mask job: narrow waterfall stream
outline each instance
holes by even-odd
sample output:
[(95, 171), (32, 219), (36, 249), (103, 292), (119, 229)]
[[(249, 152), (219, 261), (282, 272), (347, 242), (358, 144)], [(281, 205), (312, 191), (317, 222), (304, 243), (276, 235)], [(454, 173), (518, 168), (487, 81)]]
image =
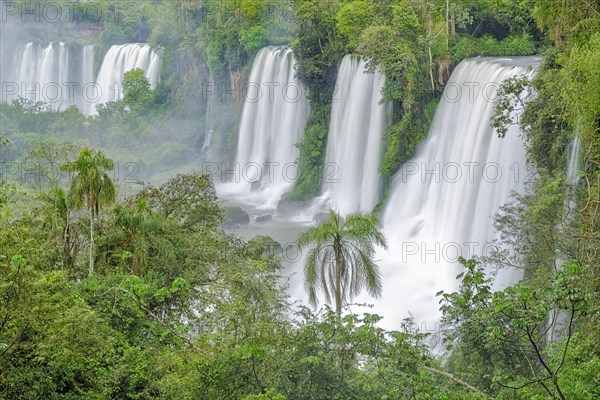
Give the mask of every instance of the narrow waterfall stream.
[(381, 92), (385, 79), (384, 75), (378, 71), (371, 73), (365, 73), (366, 62), (355, 55), (346, 55), (342, 61), (337, 79), (328, 138), (325, 177), (322, 189), (324, 202), (329, 207), (343, 214), (347, 214), (358, 211), (371, 212), (379, 200), (380, 184), (379, 169), (383, 146), (382, 134), (391, 117), (391, 104), (380, 104), (382, 96)]
[(287, 47), (268, 47), (261, 50), (256, 56), (244, 95), (244, 104), (239, 133), (236, 160), (232, 168), (235, 172), (231, 182), (223, 183), (216, 189), (222, 196), (236, 196), (237, 200), (264, 210), (275, 210), (283, 194), (292, 189), (297, 175), (296, 159), (298, 155), (298, 150), (295, 145), (303, 135), (309, 111), (305, 89), (295, 78), (295, 60), (291, 49)]
[[(577, 207), (576, 194), (579, 176), (582, 153), (581, 146), (581, 141), (579, 136), (575, 136), (568, 144), (565, 176), (567, 185), (566, 189), (564, 206), (566, 211), (566, 218), (569, 223), (575, 224), (577, 220), (577, 215), (578, 211)], [(549, 328), (546, 337), (549, 342), (558, 341), (564, 338), (568, 328), (569, 322), (569, 311), (562, 309), (553, 309), (548, 316), (548, 324)], [(566, 262), (568, 262), (567, 256), (560, 253), (555, 262), (555, 267), (559, 268)]]

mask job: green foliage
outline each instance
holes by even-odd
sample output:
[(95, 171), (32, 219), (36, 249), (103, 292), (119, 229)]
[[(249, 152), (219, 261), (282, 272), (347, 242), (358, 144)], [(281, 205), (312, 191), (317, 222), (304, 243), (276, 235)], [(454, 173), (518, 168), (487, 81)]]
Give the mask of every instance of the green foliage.
[[(8, 186), (6, 181), (3, 176), (1, 179), (0, 177), (0, 210), (2, 209), (4, 205), (8, 202), (7, 187)], [(1, 154), (5, 151), (6, 147), (10, 145), (10, 142), (6, 139), (1, 136), (0, 137), (0, 154)]]
[(106, 171), (114, 169), (115, 165), (113, 161), (106, 157), (105, 153), (100, 150), (97, 151), (84, 147), (81, 151), (76, 159), (65, 163), (60, 167), (65, 171), (69, 173), (75, 174), (71, 184), (70, 193), (74, 206), (79, 209), (86, 208), (94, 215), (98, 215), (101, 206), (112, 204), (116, 198), (116, 188), (111, 178)]
[[(270, 2), (262, 0), (245, 0), (241, 1), (231, 0), (213, 0), (205, 2), (194, 2), (188, 5), (191, 11), (198, 11), (202, 16), (198, 29), (206, 44), (207, 60), (210, 68), (215, 72), (226, 71), (240, 71), (260, 48), (271, 41), (269, 36), (287, 36), (292, 28), (282, 18), (283, 14), (282, 9), (288, 5), (284, 2)], [(283, 29), (275, 34), (270, 26), (274, 22)], [(276, 37), (272, 41), (276, 42)]]
[(572, 129), (566, 116), (566, 104), (561, 98), (561, 82), (557, 78), (558, 71), (551, 57), (538, 73), (532, 82), (533, 96), (529, 99), (521, 120), (521, 125), (524, 129), (528, 143), (528, 160), (539, 170), (545, 170), (552, 173), (563, 168), (565, 164), (564, 151), (569, 139), (572, 135)]
[(69, 201), (75, 208), (80, 209), (84, 208), (88, 210), (90, 222), (89, 231), (90, 235), (89, 252), (89, 275), (91, 276), (94, 272), (94, 218), (99, 216), (100, 207), (110, 205), (116, 201), (116, 188), (111, 178), (106, 172), (114, 169), (114, 163), (111, 159), (107, 158), (103, 150), (95, 151), (85, 147), (81, 151), (76, 159), (65, 163), (60, 168), (71, 174), (75, 174), (71, 181), (69, 193)]
[(336, 18), (337, 24), (336, 26), (338, 31), (343, 35), (348, 38), (348, 47), (352, 49), (357, 47), (362, 33), (368, 26), (377, 24), (377, 20), (378, 16), (376, 12), (376, 3), (363, 0), (353, 1), (344, 3), (337, 13)]
[(529, 186), (531, 193), (524, 195), (514, 194), (512, 199), (502, 207), (493, 224), (502, 237), (497, 249), (505, 249), (491, 255), (489, 261), (501, 267), (506, 266), (517, 266), (525, 271), (526, 275), (530, 275), (536, 271), (541, 275), (543, 270), (549, 273), (558, 269), (557, 262), (561, 259), (566, 259), (576, 257), (577, 244), (573, 237), (578, 224), (577, 217), (573, 210), (565, 206), (564, 194), (568, 192), (568, 187), (560, 177), (554, 178), (545, 177), (532, 182)]
[(125, 72), (123, 79), (123, 95), (124, 93), (123, 103), (136, 110), (142, 111), (148, 108), (153, 103), (155, 94), (150, 88), (150, 84), (145, 76), (145, 72), (141, 69), (137, 68), (127, 72)]
[(531, 36), (526, 35), (512, 35), (505, 38), (500, 41), (491, 36), (485, 36), (476, 38), (465, 36), (461, 37), (453, 46), (452, 55), (452, 60), (457, 63), (466, 58), (476, 56), (524, 56), (536, 54), (536, 46)]
[(433, 62), (442, 56), (438, 42), (442, 37), (432, 35), (432, 10), (425, 7), (419, 7), (409, 0), (393, 2), (387, 11), (380, 10), (379, 23), (368, 26), (362, 33), (356, 49), (360, 54), (368, 57), (370, 69), (378, 68), (387, 76), (383, 91), (383, 101), (394, 102), (394, 124), (387, 129), (385, 139), (387, 143), (381, 169), (388, 176), (392, 176), (398, 169), (413, 153), (417, 146), (426, 135), (429, 125), (426, 114), (427, 105), (438, 88), (433, 80), (434, 68)]
[[(561, 96), (566, 104), (566, 113), (567, 117), (581, 141), (584, 152), (583, 158), (585, 171), (584, 178), (586, 184), (585, 205), (582, 209), (582, 231), (587, 240), (582, 241), (581, 248), (586, 260), (592, 264), (597, 263), (597, 240), (600, 235), (600, 228), (597, 222), (600, 211), (597, 207), (600, 203), (600, 167), (600, 144), (598, 139), (600, 135), (600, 102), (596, 93), (600, 86), (600, 72), (597, 67), (600, 56), (600, 29), (597, 30), (586, 44), (579, 43), (572, 48), (569, 58), (565, 61), (563, 70), (559, 72), (559, 79), (563, 84)], [(596, 15), (595, 23), (600, 24), (600, 16)]]
[(3, 322), (0, 328), (0, 364), (3, 372), (0, 378), (0, 395), (5, 398), (17, 399), (58, 398), (59, 393), (69, 393), (70, 398), (105, 398), (109, 392), (110, 372), (106, 367), (115, 355), (113, 347), (114, 341), (107, 326), (93, 309), (72, 291), (66, 276), (62, 271), (43, 272), (19, 254), (12, 256), (9, 262), (4, 251), (0, 263), (1, 272), (0, 290), (3, 300), (0, 307)]
[(300, 175), (293, 192), (286, 197), (292, 200), (309, 200), (317, 191), (320, 187), (322, 179), (322, 167), (324, 160), (327, 143), (327, 129), (325, 125), (319, 124), (309, 124), (309, 125), (303, 137), (297, 145), (300, 151), (299, 166)]
[(576, 41), (589, 39), (591, 34), (597, 32), (600, 28), (600, 18), (598, 18), (600, 11), (600, 6), (596, 3), (585, 0), (575, 0), (567, 2), (555, 2), (551, 0), (536, 0), (533, 14), (539, 27), (545, 30), (550, 38), (559, 46), (563, 45), (566, 40), (572, 39)]
[(492, 118), (491, 124), (496, 130), (499, 137), (504, 137), (508, 131), (508, 126), (516, 123), (513, 119), (514, 112), (518, 110), (521, 111), (525, 108), (524, 94), (530, 86), (530, 79), (526, 76), (515, 76), (502, 82), (497, 92), (494, 116)]
[(138, 194), (137, 198), (142, 199), (147, 202), (149, 208), (166, 218), (171, 218), (179, 223), (182, 229), (191, 232), (197, 232), (203, 229), (215, 229), (223, 220), (223, 211), (217, 199), (215, 191), (208, 177), (197, 173), (193, 174), (177, 175), (157, 188), (150, 186), (146, 188)]
[(439, 100), (433, 99), (427, 105), (424, 112), (419, 114), (412, 120), (406, 115), (397, 123), (388, 127), (384, 133), (384, 137), (388, 144), (385, 150), (382, 161), (381, 169), (384, 174), (391, 177), (400, 168), (401, 164), (407, 161), (414, 155), (417, 148), (422, 142), (425, 139), (434, 116)]
[(266, 41), (266, 29), (261, 26), (253, 26), (245, 30), (240, 31), (240, 45), (247, 53), (252, 54), (256, 53), (259, 49), (263, 47)]
[(298, 31), (292, 46), (298, 64), (297, 77), (308, 89), (308, 97), (311, 109), (309, 120), (303, 138), (298, 145), (300, 152), (299, 161), (300, 175), (293, 192), (288, 196), (292, 199), (310, 199), (320, 188), (320, 179), (325, 156), (327, 136), (331, 109), (331, 103), (334, 90), (337, 65), (345, 53), (345, 39), (337, 30), (336, 14), (339, 9), (340, 3), (336, 1), (301, 0), (297, 2), (296, 16)]
[[(161, 85), (153, 92), (140, 70), (126, 74), (126, 100), (98, 107), (98, 116), (86, 118), (73, 107), (57, 113), (44, 104), (20, 100), (0, 106), (2, 161), (26, 161), (44, 164), (43, 183), (0, 182), (0, 397), (10, 399), (371, 399), (465, 399), (600, 398), (600, 357), (598, 313), (599, 162), (600, 70), (599, 8), (595, 1), (503, 0), (267, 1), (136, 1), (132, 22), (117, 18), (115, 3), (107, 0), (96, 3), (106, 11), (100, 52), (113, 43), (149, 41), (162, 57)], [(380, 317), (369, 314), (340, 316), (328, 309), (314, 313), (300, 304), (288, 305), (278, 258), (264, 248), (278, 245), (265, 237), (246, 243), (222, 231), (223, 210), (208, 179), (195, 173), (173, 176), (172, 169), (197, 163), (196, 149), (206, 125), (215, 130), (215, 138), (233, 144), (239, 105), (217, 102), (207, 122), (202, 82), (217, 80), (229, 86), (244, 79), (253, 56), (263, 45), (291, 43), (298, 61), (298, 77), (309, 89), (311, 114), (305, 136), (299, 144), (301, 177), (290, 199), (309, 199), (319, 188), (337, 66), (346, 53), (358, 53), (387, 75), (383, 96), (394, 105), (394, 121), (385, 134), (386, 151), (381, 168), (389, 177), (408, 159), (425, 136), (444, 83), (444, 72), (466, 57), (477, 55), (529, 55), (546, 45), (542, 67), (532, 82), (513, 80), (504, 85), (506, 95), (532, 90), (522, 118), (529, 158), (538, 174), (529, 191), (503, 208), (496, 224), (506, 251), (480, 261), (466, 260), (458, 291), (441, 295), (447, 343), (453, 350), (440, 361), (429, 351), (427, 338), (409, 318), (393, 333), (379, 328)], [(166, 177), (163, 185), (147, 185), (125, 199), (107, 201), (93, 228), (75, 206), (98, 206), (112, 194), (90, 188), (111, 180), (109, 158), (89, 149), (102, 148), (117, 161), (133, 162), (140, 169), (136, 179)], [(376, 293), (377, 270), (368, 260), (373, 244), (361, 235), (375, 226), (362, 218), (352, 229), (363, 252), (353, 253), (370, 268), (369, 274), (344, 275), (348, 298), (366, 283)], [(581, 180), (573, 189), (564, 184), (565, 145), (577, 134), (583, 146)], [(508, 265), (526, 270), (525, 280), (495, 293), (485, 268)], [(77, 155), (71, 153), (85, 145), (83, 159), (67, 163), (76, 196), (70, 196), (62, 179), (47, 172)], [(94, 230), (97, 234), (96, 273), (87, 278), (81, 249)], [(506, 112), (524, 105), (508, 97), (500, 105), (498, 128), (510, 122)], [(47, 38), (47, 33), (29, 19), (27, 37)], [(323, 234), (341, 227), (313, 228), (315, 242), (327, 247)], [(86, 5), (75, 3), (74, 19), (81, 19)], [(544, 41), (534, 24), (544, 31), (552, 42)]]
[(335, 16), (339, 7), (339, 1), (322, 2), (315, 0), (302, 0), (298, 2), (296, 15), (299, 27), (297, 36), (292, 44), (298, 64), (298, 77), (309, 89), (309, 96), (311, 96), (311, 106), (330, 103), (331, 94), (325, 90), (332, 84), (329, 74), (335, 69), (337, 63), (345, 53), (343, 38), (337, 31)]
[(286, 396), (280, 393), (277, 393), (275, 389), (271, 388), (270, 388), (263, 394), (251, 395), (247, 396), (242, 400), (287, 400)]
[(509, 32), (513, 34), (529, 34), (533, 33), (533, 28), (534, 22), (531, 14), (532, 8), (535, 6), (536, 0), (520, 0), (516, 1), (504, 0), (494, 0), (493, 2), (492, 17), (496, 19), (503, 25), (508, 27)]
[[(579, 367), (565, 364), (570, 351), (574, 323), (580, 319), (597, 313), (596, 299), (597, 294), (590, 290), (590, 268), (575, 261), (566, 263), (548, 279), (523, 281), (504, 290), (493, 293), (491, 289), (491, 281), (477, 261), (460, 259), (467, 270), (456, 278), (462, 280), (458, 293), (438, 293), (442, 298), (443, 321), (447, 329), (445, 339), (465, 360), (455, 359), (457, 369), (463, 369), (464, 374), (472, 374), (471, 379), (477, 378), (481, 385), (503, 397), (516, 390), (528, 387), (524, 394), (528, 397), (548, 395), (552, 398), (565, 398), (578, 397), (577, 392), (569, 393), (564, 385), (566, 381), (562, 376), (564, 370)], [(467, 365), (477, 361), (480, 370), (476, 371)], [(489, 364), (482, 365), (478, 355), (483, 355)], [(559, 318), (564, 319), (564, 326), (557, 328)], [(563, 339), (559, 342), (554, 342), (556, 334)]]
[[(561, 94), (568, 107), (567, 112), (571, 120), (577, 121), (578, 132), (587, 143), (593, 142), (600, 132), (600, 100), (596, 94), (600, 92), (600, 72), (597, 67), (600, 62), (600, 28), (598, 32), (593, 34), (588, 42), (574, 47), (560, 74), (565, 86)], [(595, 158), (599, 154), (597, 144), (595, 150)]]

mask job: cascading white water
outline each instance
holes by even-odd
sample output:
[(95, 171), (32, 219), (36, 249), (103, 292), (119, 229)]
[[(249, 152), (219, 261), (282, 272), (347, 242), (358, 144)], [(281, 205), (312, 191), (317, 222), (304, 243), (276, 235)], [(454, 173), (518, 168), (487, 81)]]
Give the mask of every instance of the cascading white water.
[(94, 77), (94, 65), (95, 49), (93, 45), (88, 45), (71, 49), (61, 42), (44, 45), (39, 43), (29, 42), (16, 52), (13, 65), (7, 70), (7, 62), (2, 62), (2, 101), (9, 102), (20, 97), (33, 101), (47, 102), (54, 110), (63, 110), (75, 104), (84, 115), (95, 114), (95, 105), (122, 99), (122, 81), (124, 73), (137, 67), (144, 70), (152, 88), (156, 86), (159, 80), (160, 61), (158, 55), (146, 44), (131, 44), (112, 46), (105, 56), (97, 78)]
[(379, 104), (382, 97), (381, 92), (385, 78), (381, 72), (365, 73), (366, 63), (359, 57), (347, 54), (341, 63), (336, 84), (338, 90), (332, 109), (326, 156), (326, 165), (322, 189), (324, 202), (331, 208), (343, 214), (347, 214), (358, 211), (371, 212), (379, 200), (380, 179), (379, 168), (382, 151), (382, 134), (391, 117), (391, 104)]
[(139, 68), (145, 71), (145, 75), (148, 79), (151, 88), (154, 89), (159, 81), (159, 73), (160, 61), (158, 56), (151, 48), (148, 44), (137, 44), (132, 44), (116, 45), (112, 46), (106, 54), (97, 76), (96, 83), (99, 91), (98, 96), (98, 104), (121, 100), (123, 98), (122, 83), (124, 74), (131, 70)]
[[(389, 198), (382, 217), (383, 229), (389, 243), (389, 251), (379, 250), (377, 254), (383, 275), (383, 298), (375, 301), (366, 297), (359, 300), (376, 303), (375, 312), (385, 316), (384, 325), (397, 328), (401, 320), (411, 313), (424, 330), (433, 330), (439, 318), (439, 305), (435, 293), (441, 290), (449, 291), (457, 289), (456, 276), (461, 270), (456, 258), (485, 255), (496, 234), (492, 226), (493, 216), (508, 199), (511, 191), (523, 191), (525, 178), (525, 152), (518, 125), (511, 125), (505, 138), (499, 138), (489, 124), (495, 108), (494, 97), (501, 81), (516, 75), (533, 75), (536, 59), (479, 59), (464, 60), (458, 65), (446, 87), (427, 138), (413, 159), (405, 163), (394, 179)], [(514, 275), (499, 279), (515, 279)]]
[(3, 101), (10, 101), (21, 97), (34, 102), (46, 102), (54, 109), (63, 109), (75, 103), (73, 92), (69, 90), (69, 85), (72, 81), (69, 66), (70, 55), (69, 50), (63, 42), (55, 43), (49, 43), (46, 47), (38, 43), (29, 42), (19, 51), (15, 55), (13, 69), (14, 73), (7, 72), (8, 80), (3, 80)]
[(93, 111), (93, 104), (91, 100), (94, 98), (94, 82), (95, 84), (94, 74), (95, 46), (91, 45), (88, 45), (83, 48), (82, 56), (81, 87), (81, 94), (79, 97), (80, 100), (78, 106), (82, 113), (89, 116)]
[[(213, 130), (211, 129), (212, 119), (213, 99), (206, 96), (206, 105), (204, 138), (203, 145), (201, 151), (201, 156), (204, 161), (208, 161), (211, 159), (212, 141)], [(213, 74), (212, 71), (209, 71), (209, 82), (214, 82)]]
[(287, 47), (266, 47), (259, 51), (254, 61), (247, 86), (248, 90), (244, 92), (244, 105), (240, 125), (234, 176), (232, 182), (220, 185), (219, 192), (223, 195), (244, 196), (243, 201), (256, 206), (261, 209), (275, 209), (282, 195), (292, 189), (298, 171), (295, 163), (299, 150), (294, 146), (301, 138), (304, 132), (309, 111), (305, 87), (295, 79), (295, 60), (291, 49)]
[[(575, 226), (577, 209), (576, 194), (576, 186), (578, 182), (581, 156), (581, 143), (580, 138), (577, 134), (570, 142), (567, 148), (567, 159), (565, 175), (567, 186), (567, 190), (565, 193), (565, 206), (567, 213), (566, 223), (571, 226)], [(568, 328), (570, 314), (567, 310), (553, 309), (548, 316), (548, 328), (546, 338), (549, 342), (558, 341), (564, 338)], [(559, 257), (555, 261), (556, 268), (560, 268), (566, 261), (564, 254), (559, 253)]]
[(567, 182), (572, 185), (576, 185), (579, 174), (581, 150), (581, 142), (579, 136), (575, 136), (570, 143), (568, 149), (567, 165), (566, 174)]

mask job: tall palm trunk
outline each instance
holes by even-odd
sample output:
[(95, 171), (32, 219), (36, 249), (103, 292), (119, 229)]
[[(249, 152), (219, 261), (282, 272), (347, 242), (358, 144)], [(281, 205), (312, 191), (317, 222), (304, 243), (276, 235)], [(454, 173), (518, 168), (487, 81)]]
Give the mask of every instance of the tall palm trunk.
[(335, 277), (336, 275), (335, 290), (336, 312), (338, 317), (341, 316), (342, 300), (341, 279), (343, 264), (341, 244), (336, 237), (334, 246), (335, 258)]
[(89, 258), (89, 270), (88, 272), (89, 276), (92, 276), (94, 272), (94, 223), (93, 225), (94, 219), (94, 212), (93, 208), (90, 208), (90, 237)]

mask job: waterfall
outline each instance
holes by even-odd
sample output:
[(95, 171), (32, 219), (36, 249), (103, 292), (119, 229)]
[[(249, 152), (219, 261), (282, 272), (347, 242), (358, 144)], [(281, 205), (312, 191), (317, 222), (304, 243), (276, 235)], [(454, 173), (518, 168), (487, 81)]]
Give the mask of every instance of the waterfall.
[(264, 209), (275, 209), (282, 195), (293, 188), (298, 172), (296, 162), (298, 151), (295, 145), (303, 135), (309, 110), (305, 89), (295, 78), (295, 60), (291, 49), (287, 47), (267, 47), (259, 51), (254, 61), (246, 90), (242, 91), (244, 103), (240, 125), (234, 176), (233, 181), (221, 185), (220, 193), (226, 195), (242, 195), (245, 201)]
[(95, 114), (95, 105), (122, 99), (122, 89), (121, 85), (124, 73), (137, 67), (144, 70), (152, 88), (158, 84), (160, 62), (157, 54), (146, 44), (129, 44), (112, 46), (105, 56), (97, 78), (94, 77), (95, 46), (68, 46), (63, 42), (44, 44), (31, 42), (17, 46), (12, 66), (2, 59), (2, 102), (10, 102), (21, 97), (31, 101), (48, 103), (53, 110), (63, 110), (75, 104), (85, 115)]
[(581, 149), (581, 142), (579, 136), (575, 136), (569, 144), (568, 149), (567, 165), (566, 174), (566, 178), (568, 183), (574, 186), (577, 182), (579, 176)]
[[(212, 121), (213, 100), (212, 97), (207, 96), (205, 97), (206, 105), (204, 137), (203, 145), (201, 151), (201, 156), (204, 161), (207, 161), (211, 159), (212, 141), (213, 131), (211, 127)], [(214, 79), (212, 71), (209, 71), (209, 78), (208, 82), (214, 82)]]
[[(577, 211), (576, 192), (576, 187), (578, 182), (581, 156), (581, 143), (580, 138), (577, 134), (569, 143), (567, 149), (567, 158), (565, 176), (567, 185), (567, 189), (565, 193), (565, 202), (564, 206), (567, 212), (566, 224), (570, 226), (576, 226), (576, 215)], [(548, 342), (561, 341), (565, 336), (569, 322), (569, 311), (557, 309), (553, 309), (548, 316), (548, 328), (546, 338)], [(555, 261), (556, 268), (560, 268), (566, 261), (562, 253)]]
[[(456, 275), (462, 271), (456, 258), (486, 255), (490, 250), (487, 246), (497, 237), (492, 225), (494, 215), (509, 198), (511, 191), (524, 192), (525, 173), (525, 151), (518, 124), (511, 125), (505, 138), (499, 138), (489, 123), (495, 109), (494, 98), (500, 83), (508, 78), (523, 74), (532, 76), (537, 58), (498, 59), (492, 58), (478, 58), (463, 61), (458, 65), (445, 89), (427, 138), (412, 159), (404, 164), (394, 179), (382, 218), (384, 233), (388, 239), (389, 251), (378, 251), (379, 264), (382, 270), (384, 292), (381, 300), (377, 301), (376, 312), (385, 316), (390, 327), (399, 326), (401, 319), (411, 313), (424, 330), (433, 331), (439, 319), (439, 299), (433, 295), (441, 290), (452, 291), (457, 288)], [(511, 281), (515, 279), (514, 272), (511, 276), (499, 276), (495, 279)]]
[(99, 90), (97, 103), (102, 104), (109, 102), (121, 100), (123, 98), (122, 85), (123, 76), (128, 71), (139, 68), (144, 70), (152, 89), (155, 88), (159, 80), (159, 71), (160, 63), (158, 55), (154, 52), (148, 44), (126, 44), (112, 46), (106, 54), (104, 58), (96, 79), (97, 89)]
[(70, 96), (68, 85), (72, 80), (69, 67), (70, 53), (64, 42), (53, 43), (43, 46), (39, 43), (29, 42), (19, 51), (15, 55), (12, 71), (6, 71), (7, 80), (2, 79), (2, 101), (11, 101), (20, 97), (35, 102), (47, 102), (54, 110), (63, 109), (75, 103), (74, 96)]
[(92, 102), (89, 100), (93, 98), (94, 84), (95, 83), (94, 74), (95, 46), (91, 45), (88, 45), (83, 48), (82, 58), (81, 85), (81, 96), (79, 96), (80, 100), (78, 106), (81, 112), (86, 115), (90, 115), (94, 111)]
[(385, 78), (378, 70), (373, 73), (365, 73), (366, 63), (357, 56), (346, 55), (341, 63), (336, 84), (338, 93), (334, 97), (328, 139), (325, 168), (322, 190), (325, 201), (331, 208), (343, 214), (359, 211), (371, 212), (379, 200), (380, 184), (379, 168), (382, 151), (382, 134), (391, 117), (391, 104), (380, 104), (381, 92)]

